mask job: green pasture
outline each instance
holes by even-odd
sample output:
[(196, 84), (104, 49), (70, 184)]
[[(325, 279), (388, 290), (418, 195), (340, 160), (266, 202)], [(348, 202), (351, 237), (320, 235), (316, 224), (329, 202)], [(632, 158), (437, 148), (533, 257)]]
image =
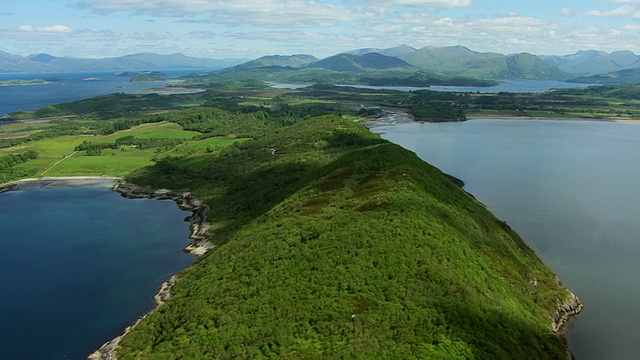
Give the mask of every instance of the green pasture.
[(62, 161), (45, 174), (47, 176), (74, 176), (78, 175), (87, 176), (124, 176), (136, 169), (155, 164), (151, 159), (154, 153), (153, 150), (132, 150), (118, 149), (104, 151), (102, 156), (89, 156), (79, 153)]
[(188, 139), (201, 134), (199, 132), (183, 130), (182, 126), (174, 123), (166, 122), (162, 122), (158, 123), (148, 123), (139, 125), (127, 130), (120, 131), (110, 135), (104, 136), (96, 136), (96, 140), (93, 142), (110, 142), (114, 141), (118, 138), (125, 136), (133, 136), (137, 138), (147, 139), (150, 138), (173, 138)]
[[(201, 140), (189, 140), (201, 134), (199, 132), (183, 130), (179, 124), (165, 122), (144, 124), (105, 136), (99, 135), (75, 135), (63, 136), (24, 143), (17, 146), (0, 149), (0, 155), (22, 153), (32, 149), (38, 152), (38, 158), (15, 166), (16, 168), (36, 176), (73, 176), (78, 175), (97, 176), (101, 175), (116, 176), (124, 176), (137, 169), (155, 164), (153, 159), (167, 156), (176, 157), (181, 157), (218, 151), (244, 139), (214, 137)], [(91, 143), (111, 143), (124, 136), (132, 136), (143, 139), (164, 138), (184, 139), (188, 141), (172, 148), (140, 149), (135, 148), (103, 149), (101, 156), (88, 156), (85, 151), (76, 152), (75, 148), (84, 141)], [(28, 129), (30, 124), (12, 124), (6, 131), (17, 131)], [(46, 123), (30, 125), (46, 128)]]

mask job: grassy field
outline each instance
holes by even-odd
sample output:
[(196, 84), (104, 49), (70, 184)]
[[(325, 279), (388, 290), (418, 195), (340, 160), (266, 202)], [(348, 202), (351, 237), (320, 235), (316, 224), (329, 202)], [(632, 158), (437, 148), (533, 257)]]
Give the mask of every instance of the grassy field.
[(177, 124), (168, 122), (161, 122), (159, 123), (154, 123), (142, 124), (133, 128), (102, 137), (97, 137), (95, 142), (104, 142), (115, 141), (117, 138), (125, 136), (133, 136), (137, 138), (142, 138), (146, 139), (151, 138), (172, 138), (189, 139), (202, 134), (194, 131), (189, 131), (183, 130), (181, 126)]
[[(0, 149), (0, 155), (22, 153), (32, 149), (38, 152), (38, 158), (15, 166), (17, 169), (25, 171), (32, 176), (78, 176), (82, 175), (99, 176), (125, 176), (134, 170), (154, 164), (153, 158), (161, 158), (165, 156), (187, 156), (209, 152), (215, 152), (233, 144), (238, 139), (216, 137), (200, 140), (188, 141), (177, 146), (168, 148), (142, 149), (122, 147), (117, 149), (103, 149), (101, 156), (88, 156), (86, 151), (76, 151), (76, 147), (84, 141), (91, 143), (113, 143), (116, 139), (126, 136), (133, 136), (140, 139), (180, 139), (189, 140), (202, 134), (198, 132), (183, 130), (179, 124), (165, 122), (144, 124), (108, 135), (87, 135), (81, 136), (75, 135), (63, 136), (24, 143), (16, 146)], [(1, 128), (7, 133), (31, 130), (50, 127), (47, 123), (31, 124), (16, 123)]]

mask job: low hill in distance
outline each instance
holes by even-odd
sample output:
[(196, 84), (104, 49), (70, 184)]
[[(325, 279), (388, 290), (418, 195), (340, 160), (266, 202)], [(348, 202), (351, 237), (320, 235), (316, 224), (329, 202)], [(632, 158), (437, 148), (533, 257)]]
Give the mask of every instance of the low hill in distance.
[(400, 57), (406, 54), (416, 51), (416, 49), (412, 47), (404, 44), (398, 46), (390, 48), (385, 49), (371, 48), (366, 48), (353, 50), (345, 52), (346, 54), (357, 55), (362, 55), (370, 53), (377, 53), (388, 56), (396, 57)]
[(37, 61), (56, 69), (62, 69), (66, 71), (102, 71), (125, 70), (147, 70), (151, 69), (158, 70), (183, 69), (217, 69), (226, 67), (238, 62), (238, 60), (220, 60), (189, 57), (182, 54), (177, 54), (165, 55), (149, 53), (139, 53), (120, 57), (99, 59), (87, 59), (64, 57), (55, 57), (45, 54), (40, 54), (28, 57), (30, 60)]
[(540, 56), (546, 61), (564, 71), (572, 74), (586, 77), (594, 75), (610, 73), (640, 67), (640, 57), (629, 50), (623, 51), (618, 51), (609, 53), (595, 50), (586, 50), (584, 51), (579, 51), (573, 54), (558, 56)]
[(344, 54), (338, 54), (310, 64), (305, 65), (308, 68), (320, 68), (337, 71), (345, 71), (362, 72), (374, 70), (400, 70), (413, 71), (417, 70), (416, 68), (405, 61), (395, 57), (389, 56), (374, 52), (360, 55)]
[(27, 57), (15, 55), (0, 51), (0, 73), (23, 72), (39, 73), (56, 72), (79, 72), (104, 71), (164, 70), (179, 69), (209, 70), (219, 69), (235, 65), (246, 61), (246, 59), (225, 59), (221, 60), (191, 57), (180, 54), (165, 55), (149, 53), (142, 53), (110, 58), (92, 59), (65, 57), (58, 57), (43, 53), (31, 55)]
[(319, 60), (315, 57), (307, 54), (295, 54), (287, 56), (279, 55), (274, 55), (266, 56), (224, 69), (223, 72), (237, 72), (258, 69), (281, 68), (288, 69), (301, 68)]
[(636, 68), (632, 69), (629, 69), (612, 72), (605, 74), (589, 76), (580, 77), (569, 80), (571, 82), (590, 84), (615, 85), (629, 85), (636, 84), (640, 83), (640, 68)]
[(0, 51), (0, 73), (23, 72), (45, 72), (50, 68), (44, 63), (36, 62), (24, 57), (7, 53), (3, 51)]

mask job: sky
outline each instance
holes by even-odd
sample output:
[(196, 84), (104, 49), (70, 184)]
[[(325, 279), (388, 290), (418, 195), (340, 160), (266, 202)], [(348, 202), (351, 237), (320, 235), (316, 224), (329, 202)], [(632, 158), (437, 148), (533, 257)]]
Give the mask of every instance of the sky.
[(490, 51), (506, 54), (525, 52), (541, 55), (562, 55), (589, 49), (606, 51), (631, 50), (640, 55), (640, 0), (400, 0), (394, 1), (372, 0), (50, 0), (4, 0), (0, 9), (0, 51), (23, 56), (39, 53), (84, 58), (104, 58), (144, 52), (167, 54), (181, 53), (190, 56), (220, 59), (231, 58), (255, 58), (266, 55), (310, 54), (322, 58), (346, 51), (363, 48), (388, 48), (404, 44), (417, 48), (461, 45), (480, 52)]

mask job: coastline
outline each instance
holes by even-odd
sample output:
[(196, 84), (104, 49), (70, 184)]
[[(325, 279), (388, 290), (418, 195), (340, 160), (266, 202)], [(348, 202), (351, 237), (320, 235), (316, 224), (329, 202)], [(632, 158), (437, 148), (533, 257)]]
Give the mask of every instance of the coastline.
[[(181, 210), (189, 211), (193, 214), (184, 219), (190, 222), (190, 233), (189, 238), (192, 242), (183, 250), (198, 257), (203, 255), (213, 247), (209, 242), (210, 236), (208, 232), (209, 226), (206, 217), (209, 207), (190, 193), (178, 193), (167, 189), (147, 190), (139, 186), (128, 183), (119, 177), (99, 176), (71, 176), (69, 177), (48, 177), (23, 179), (6, 183), (0, 185), (0, 194), (5, 192), (43, 187), (52, 188), (58, 187), (91, 186), (109, 187), (113, 191), (126, 198), (144, 198), (162, 200), (173, 200)], [(123, 337), (127, 335), (137, 324), (169, 300), (171, 296), (171, 289), (178, 280), (177, 275), (173, 275), (170, 279), (162, 283), (161, 287), (153, 298), (156, 305), (153, 309), (143, 315), (131, 325), (126, 327), (121, 335), (105, 343), (97, 350), (86, 358), (93, 360), (116, 360), (115, 351)]]
[(577, 121), (600, 122), (610, 122), (621, 123), (636, 124), (640, 124), (640, 120), (624, 119), (596, 118), (570, 118), (548, 117), (538, 117), (520, 116), (498, 115), (476, 115), (469, 116), (465, 121), (480, 120), (513, 120), (517, 121), (522, 120), (536, 120), (559, 121)]
[(0, 184), (0, 194), (8, 191), (23, 190), (35, 188), (52, 188), (59, 187), (92, 186), (108, 187), (115, 192), (126, 198), (143, 198), (174, 201), (181, 210), (193, 212), (184, 220), (190, 222), (190, 233), (189, 238), (193, 242), (183, 250), (197, 256), (202, 255), (212, 247), (208, 242), (210, 237), (208, 231), (210, 226), (206, 219), (206, 214), (209, 209), (207, 205), (188, 192), (180, 193), (165, 189), (147, 190), (136, 185), (125, 182), (122, 178), (109, 176), (69, 176), (67, 177), (47, 177), (23, 179)]

